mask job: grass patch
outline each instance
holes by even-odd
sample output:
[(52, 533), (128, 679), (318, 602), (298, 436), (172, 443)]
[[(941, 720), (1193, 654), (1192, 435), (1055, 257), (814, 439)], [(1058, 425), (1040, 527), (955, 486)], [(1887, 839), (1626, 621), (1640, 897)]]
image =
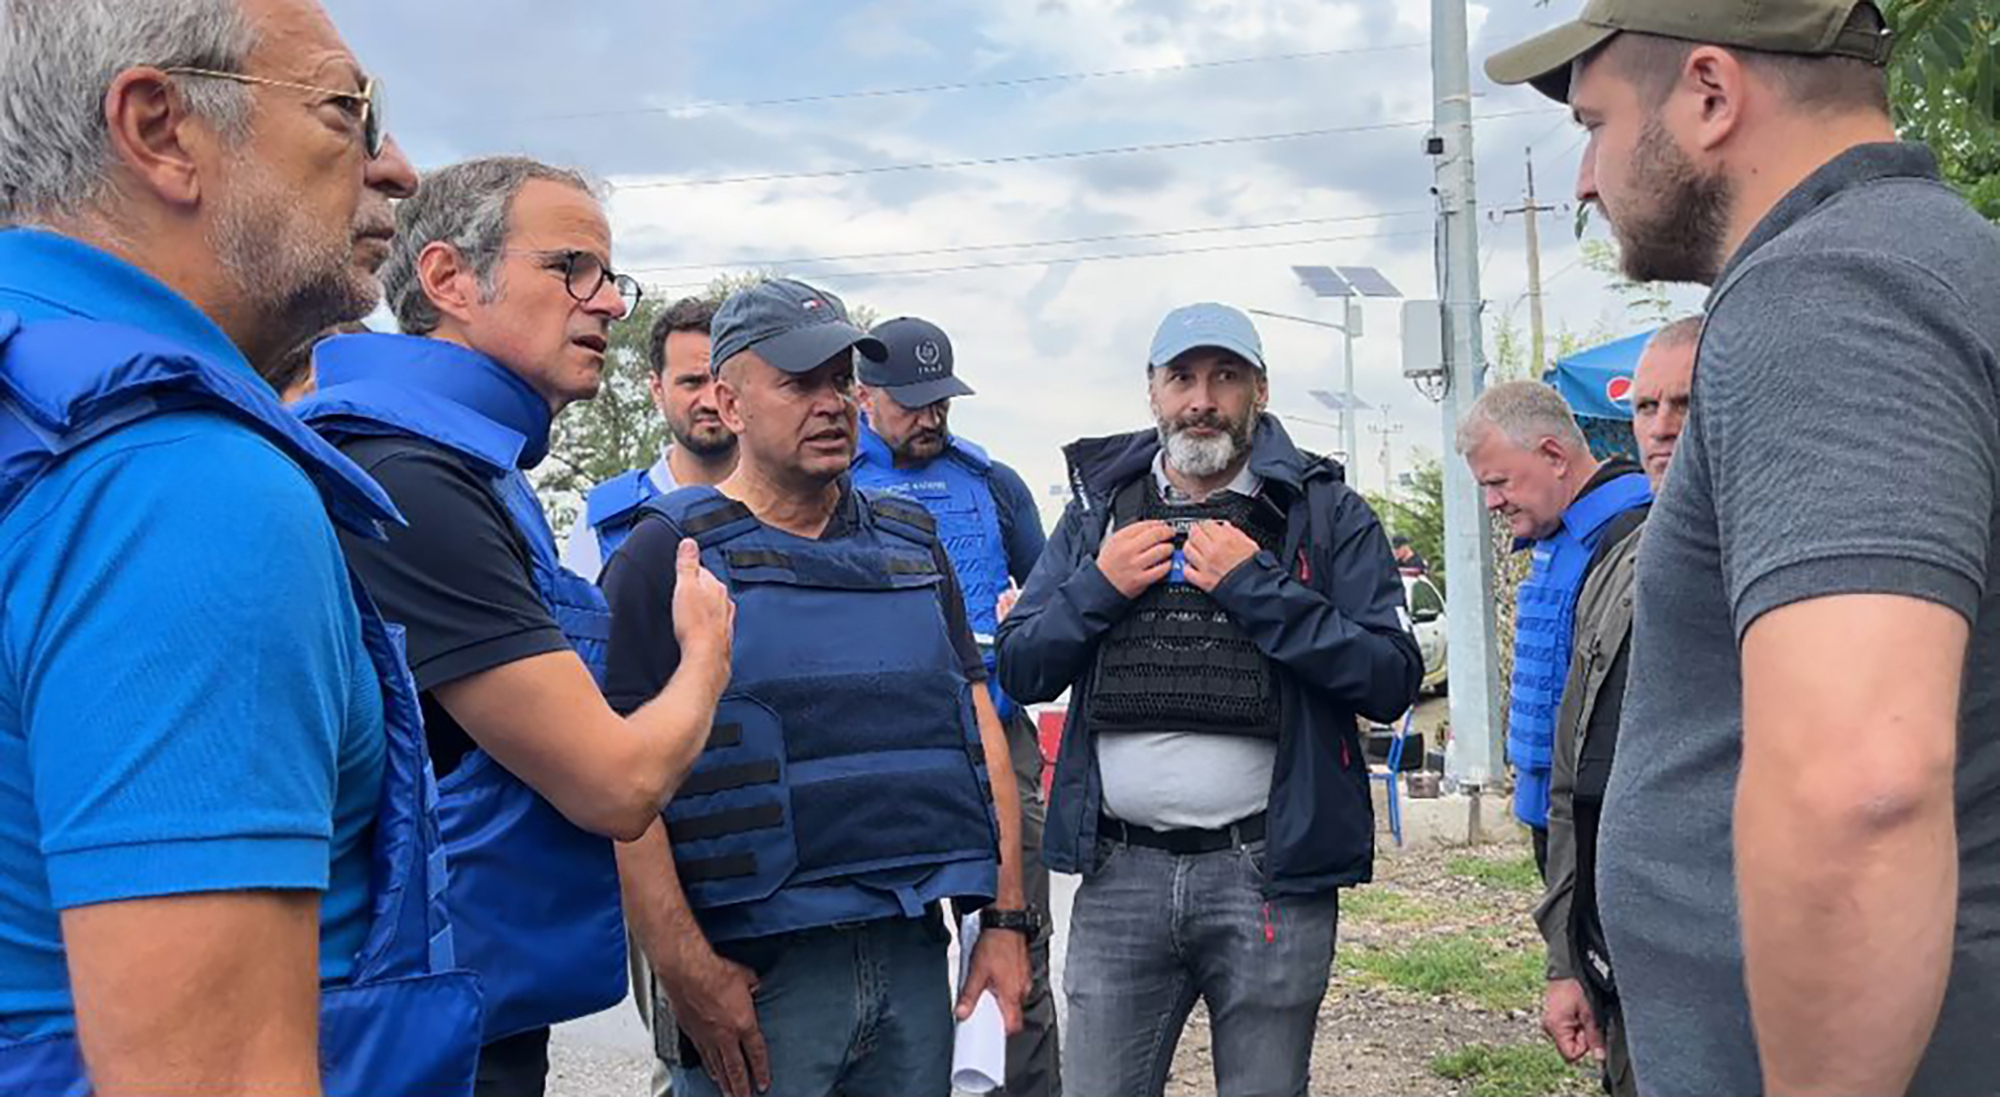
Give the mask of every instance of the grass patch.
[(1343, 920), (1352, 918), (1375, 923), (1396, 925), (1421, 923), (1440, 913), (1438, 909), (1406, 894), (1377, 886), (1349, 890), (1342, 893), (1340, 901), (1340, 915)]
[(1485, 935), (1425, 936), (1397, 946), (1353, 949), (1348, 953), (1353, 967), (1366, 976), (1391, 985), (1429, 995), (1448, 994), (1468, 998), (1492, 1010), (1534, 1009), (1541, 1001), (1546, 982), (1544, 959), (1536, 949), (1511, 949)]
[(1538, 893), (1544, 888), (1532, 854), (1525, 854), (1517, 857), (1493, 858), (1471, 855), (1453, 857), (1446, 865), (1448, 873), (1464, 879), (1494, 887), (1530, 893)]
[(1456, 1082), (1472, 1082), (1471, 1097), (1535, 1097), (1567, 1091), (1580, 1075), (1564, 1062), (1552, 1047), (1544, 1043), (1523, 1043), (1510, 1045), (1475, 1044), (1434, 1058), (1430, 1064), (1431, 1071), (1438, 1076)]

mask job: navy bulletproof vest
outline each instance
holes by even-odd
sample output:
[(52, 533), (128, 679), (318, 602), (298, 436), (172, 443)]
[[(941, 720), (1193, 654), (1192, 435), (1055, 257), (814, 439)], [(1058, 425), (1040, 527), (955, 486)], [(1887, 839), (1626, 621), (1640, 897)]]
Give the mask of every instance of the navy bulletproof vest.
[[(425, 748), (417, 691), (404, 663), (398, 629), (385, 623), (358, 582), (353, 588), (365, 646), (381, 683), (387, 743), (382, 787), (374, 828), (370, 925), (348, 981), (322, 987), (319, 1026), (324, 1090), (331, 1097), (376, 1097), (383, 1094), (471, 1094), (482, 1025), (479, 981), (456, 962), (453, 928), (444, 896), (450, 879), (438, 823), (438, 793)], [(333, 521), (357, 535), (380, 537), (379, 522), (400, 519), (378, 486), (327, 444), (298, 424), (256, 377), (208, 362), (190, 351), (133, 328), (71, 319), (22, 327), (12, 314), (0, 314), (0, 515), (71, 451), (153, 415), (193, 409), (221, 414), (255, 431), (301, 467), (319, 489)], [(79, 1097), (92, 1091), (75, 1037), (61, 1036), (0, 1044), (0, 1093)]]
[(1008, 561), (996, 501), (989, 480), (992, 461), (981, 447), (953, 435), (945, 452), (922, 468), (897, 469), (887, 444), (870, 428), (862, 429), (851, 473), (856, 487), (906, 498), (921, 505), (931, 516), (959, 581), (970, 625), (980, 645), (987, 669), (989, 693), (1003, 721), (1011, 717), (1017, 707), (999, 688), (996, 669), (997, 600), (1009, 585)]
[[(483, 750), (473, 750), (440, 782), (442, 831), (454, 870), (448, 897), (457, 931), (459, 961), (479, 974), (487, 1001), (486, 1042), (615, 1006), (627, 988), (625, 941), (613, 848), (609, 839), (581, 830)], [(546, 403), (512, 373), (476, 352), (431, 338), (360, 334), (327, 340), (317, 351), (319, 391), (296, 408), (301, 418), (333, 441), (392, 434), (420, 438), (442, 446), (485, 475), (529, 549), (534, 586), (574, 649), (601, 685), (610, 626), (607, 605), (595, 586), (560, 566), (553, 533), (522, 470), (544, 454), (550, 414)]]
[(737, 607), (730, 688), (719, 703), (707, 747), (664, 813), (681, 880), (704, 934), (718, 942), (891, 917), (916, 917), (941, 898), (990, 902), (997, 883), (997, 827), (970, 690), (939, 604), (932, 520), (918, 507), (889, 498), (856, 496), (858, 523), (851, 535), (822, 542), (764, 526), (746, 507), (708, 487), (688, 487), (653, 500), (646, 507), (699, 544), (704, 566), (728, 585)]

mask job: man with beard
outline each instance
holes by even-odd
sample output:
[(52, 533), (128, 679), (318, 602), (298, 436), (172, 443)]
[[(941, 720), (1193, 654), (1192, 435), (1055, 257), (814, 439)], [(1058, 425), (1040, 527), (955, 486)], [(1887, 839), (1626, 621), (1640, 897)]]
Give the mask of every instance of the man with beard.
[(1489, 73), (1567, 101), (1589, 133), (1577, 193), (1602, 208), (1620, 240), (1628, 276), (1710, 284), (1689, 418), (1641, 554), (1629, 684), (1603, 830), (1599, 896), (1642, 1092), (1994, 1093), (2000, 1085), (2000, 811), (2000, 499), (2000, 234), (1942, 182), (1926, 148), (1896, 143), (1885, 91), (1889, 43), (1880, 12), (1862, 0), (1596, 0), (1580, 20), (1492, 59)]
[(346, 573), (334, 527), (370, 536), (395, 513), (375, 485), (290, 417), (256, 373), (332, 324), (370, 311), (392, 227), (390, 202), (417, 189), (416, 175), (385, 132), (374, 86), (319, 6), (306, 0), (0, 0), (0, 222), (0, 412), (0, 910), (0, 1093), (465, 1093), (478, 1029), (477, 986), (452, 969), (448, 921), (420, 885), (436, 834), (421, 763), (421, 727), (386, 628)]
[(381, 542), (344, 541), (350, 562), (390, 620), (403, 626), (438, 786), (458, 960), (480, 976), (486, 1016), (478, 1069), (480, 1097), (534, 1097), (545, 1090), (549, 1025), (614, 1006), (627, 992), (627, 955), (613, 842), (643, 835), (705, 745), (716, 701), (727, 681), (732, 604), (689, 553), (676, 589), (675, 625), (687, 657), (673, 677), (621, 718), (600, 694), (609, 621), (600, 591), (559, 565), (554, 537), (526, 474), (545, 456), (553, 418), (571, 403), (594, 397), (601, 382), (608, 327), (636, 301), (638, 286), (610, 268), (610, 229), (599, 199), (578, 173), (514, 156), (443, 166), (397, 208), (398, 246), (382, 277), (403, 335), (342, 335), (319, 345), (316, 392), (296, 412), (378, 480), (410, 523)]
[[(900, 318), (880, 323), (871, 332), (889, 352), (882, 362), (860, 360), (862, 425), (852, 474), (857, 487), (896, 494), (924, 506), (933, 518), (963, 590), (967, 614), (991, 675), (993, 640), (1003, 601), (1016, 584), (1025, 583), (1046, 544), (1033, 496), (1016, 472), (948, 428), (951, 400), (974, 393), (955, 373), (952, 343), (942, 329), (922, 319)], [(1043, 1097), (1060, 1091), (1055, 1010), (1048, 988), (1049, 877), (1040, 860), (1044, 814), (1041, 792), (1042, 758), (1037, 727), (1027, 711), (1007, 697), (989, 677), (988, 686), (1007, 737), (1021, 803), (1024, 884), (1029, 907), (1041, 921), (1030, 942), (1032, 981), (1021, 1032), (1008, 1041), (1005, 1093), (1021, 1097)]]
[(1548, 874), (1548, 811), (1555, 721), (1569, 664), (1576, 598), (1602, 543), (1620, 539), (1641, 519), (1653, 496), (1639, 466), (1626, 459), (1598, 462), (1568, 406), (1550, 385), (1526, 380), (1501, 383), (1485, 391), (1459, 423), (1455, 444), (1481, 488), (1485, 507), (1507, 522), (1515, 551), (1532, 550), (1531, 569), (1516, 593), (1514, 653), (1507, 724), (1508, 759), (1514, 770), (1514, 814), (1531, 831), (1536, 865), (1546, 882)]
[(714, 736), (681, 794), (642, 839), (619, 848), (628, 914), (685, 1035), (672, 1088), (682, 1094), (885, 1094), (943, 1097), (950, 1091), (952, 1030), (942, 902), (987, 905), (955, 1012), (963, 1019), (984, 992), (996, 996), (1008, 1030), (1018, 1030), (1033, 920), (1023, 906), (1017, 800), (1008, 755), (950, 561), (925, 510), (904, 500), (857, 491), (848, 473), (855, 445), (854, 355), (882, 359), (883, 344), (852, 325), (839, 298), (790, 279), (741, 289), (720, 306), (712, 326), (718, 414), (739, 439), (738, 467), (715, 487), (687, 487), (652, 500), (603, 577), (613, 614), (608, 695), (620, 707), (639, 703), (682, 664), (676, 559), (698, 553), (740, 602), (729, 698), (716, 710)]
[(1298, 451), (1266, 406), (1269, 388), (1259, 335), (1241, 311), (1205, 302), (1173, 310), (1158, 328), (1146, 366), (1154, 429), (1075, 442), (1065, 448), (1074, 495), (1025, 591), (1000, 626), (999, 675), (1008, 694), (1029, 703), (1071, 696), (1049, 809), (1045, 858), (1051, 870), (1084, 874), (1073, 908), (1066, 979), (1065, 1089), (1081, 1097), (1141, 1097), (1163, 1093), (1181, 1028), (1197, 1000), (1209, 1008), (1218, 1095), (1303, 1093), (1334, 949), (1339, 889), (1371, 878), (1374, 825), (1357, 715), (1388, 723), (1412, 705), (1422, 676), (1421, 655), (1409, 631), (1400, 578), (1380, 523), (1334, 462)]
[(653, 403), (666, 424), (668, 440), (658, 461), (647, 468), (629, 470), (596, 486), (587, 494), (584, 512), (572, 531), (563, 554), (563, 565), (593, 582), (630, 531), (644, 502), (684, 485), (710, 485), (723, 480), (735, 466), (737, 441), (723, 425), (716, 411), (710, 362), (710, 326), (716, 302), (692, 296), (675, 302), (656, 317), (648, 334), (649, 389)]
[[(1542, 1026), (1563, 1056), (1573, 1063), (1590, 1053), (1602, 1056), (1606, 1090), (1617, 1097), (1637, 1094), (1608, 948), (1604, 946), (1596, 889), (1598, 834), (1628, 674), (1636, 563), (1643, 522), (1634, 522), (1625, 537), (1614, 528), (1598, 539), (1576, 606), (1573, 651), (1557, 719), (1549, 808), (1549, 860), (1547, 888), (1535, 915), (1549, 954)], [(1687, 416), (1701, 317), (1682, 318), (1660, 329), (1648, 342), (1633, 375), (1632, 429), (1652, 492), (1660, 491)]]

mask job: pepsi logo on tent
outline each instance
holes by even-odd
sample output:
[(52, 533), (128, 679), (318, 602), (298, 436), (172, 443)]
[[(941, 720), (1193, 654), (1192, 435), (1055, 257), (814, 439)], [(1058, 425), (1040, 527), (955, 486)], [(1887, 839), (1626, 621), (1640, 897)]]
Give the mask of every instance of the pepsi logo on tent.
[(1633, 384), (1632, 378), (1628, 376), (1614, 376), (1605, 385), (1605, 398), (1614, 404), (1629, 405), (1631, 401), (1631, 392)]

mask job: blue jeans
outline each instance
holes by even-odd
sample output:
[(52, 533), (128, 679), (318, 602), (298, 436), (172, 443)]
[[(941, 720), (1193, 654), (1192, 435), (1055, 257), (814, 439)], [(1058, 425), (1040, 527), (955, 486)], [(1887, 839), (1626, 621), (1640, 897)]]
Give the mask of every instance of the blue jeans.
[[(766, 940), (731, 943), (724, 954), (756, 971), (760, 982), (753, 1001), (770, 1056), (772, 1088), (766, 1097), (948, 1097), (954, 1023), (944, 928), (934, 915), (918, 919), (892, 919), (855, 926), (804, 932)], [(715, 1097), (721, 1090), (699, 1067), (681, 1066), (674, 1070), (673, 1093), (690, 1097)]]
[(1187, 1016), (1198, 999), (1206, 1002), (1210, 1014), (1217, 1097), (1297, 1097), (1306, 1093), (1318, 1010), (1327, 989), (1333, 956), (1338, 906), (1337, 894), (1267, 900), (1261, 895), (1263, 842), (1210, 853), (1186, 855), (1099, 840), (1095, 868), (1078, 889), (1071, 919), (1065, 989), (1069, 1007), (1062, 1068), (1068, 1097), (1144, 1097), (1162, 1094)]

